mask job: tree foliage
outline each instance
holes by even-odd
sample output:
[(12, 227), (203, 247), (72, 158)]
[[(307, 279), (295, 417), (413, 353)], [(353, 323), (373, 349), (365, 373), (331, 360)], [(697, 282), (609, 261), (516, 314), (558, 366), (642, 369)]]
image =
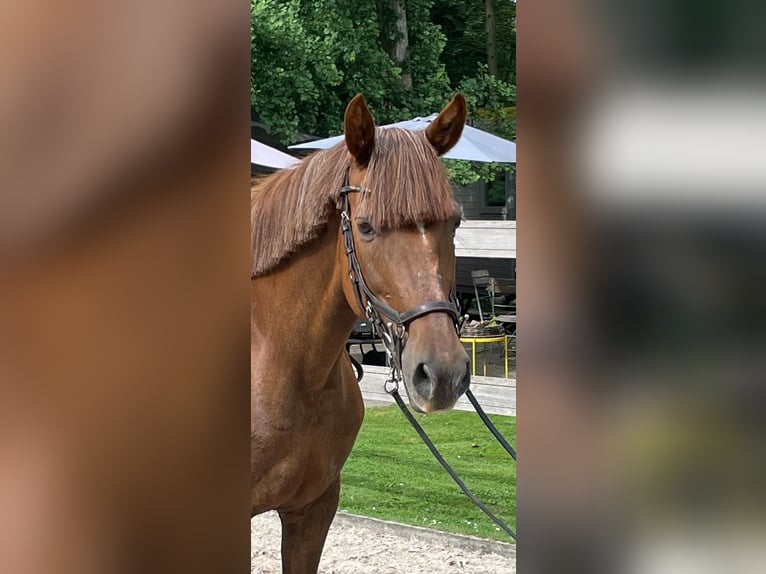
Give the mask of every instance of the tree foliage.
[[(470, 115), (477, 126), (505, 137), (515, 137), (515, 3), (497, 0), (495, 8), (497, 20), (498, 74), (493, 77), (486, 68), (486, 37), (483, 0), (406, 0), (406, 9), (408, 44), (407, 62), (398, 64), (390, 55), (390, 44), (396, 41), (396, 27), (392, 26), (393, 0), (362, 1), (352, 0), (251, 0), (251, 107), (258, 120), (268, 125), (284, 143), (294, 143), (299, 132), (323, 136), (341, 133), (345, 105), (356, 93), (363, 92), (378, 123), (383, 124), (430, 114), (442, 108), (456, 90), (462, 90), (468, 101)], [(456, 181), (463, 183), (471, 179), (491, 177), (498, 168), (469, 166), (449, 167)], [(411, 89), (401, 81), (405, 71), (411, 75)]]
[[(499, 136), (512, 140), (516, 140), (516, 120), (515, 107), (507, 104), (516, 100), (516, 87), (503, 81), (489, 73), (486, 65), (480, 63), (474, 76), (463, 78), (458, 88), (466, 98), (472, 122), (475, 127), (494, 133)], [(447, 160), (447, 165), (451, 180), (458, 185), (466, 185), (479, 180), (492, 181), (500, 171), (509, 169), (507, 164), (489, 163), (479, 163), (456, 160)]]
[[(487, 63), (486, 28), (484, 0), (434, 0), (431, 12), (432, 21), (440, 26), (442, 30), (449, 39), (441, 57), (446, 66), (448, 75), (456, 84), (475, 75), (477, 63)], [(515, 84), (516, 50), (516, 2), (512, 0), (494, 0), (494, 8), (496, 23), (496, 38), (498, 62), (498, 78), (506, 83)]]

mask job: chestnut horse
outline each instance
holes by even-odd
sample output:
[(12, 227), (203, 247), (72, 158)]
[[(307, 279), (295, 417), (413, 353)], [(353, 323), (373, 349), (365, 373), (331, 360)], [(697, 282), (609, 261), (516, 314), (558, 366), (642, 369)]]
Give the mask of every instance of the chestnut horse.
[(254, 187), (251, 199), (252, 232), (251, 337), (251, 515), (275, 509), (281, 517), (283, 571), (287, 573), (315, 572), (339, 499), (341, 469), (352, 448), (363, 419), (363, 401), (345, 345), (357, 316), (364, 317), (374, 307), (401, 337), (402, 355), (393, 357), (401, 371), (412, 407), (421, 412), (451, 409), (470, 383), (469, 361), (455, 330), (456, 308), (449, 302), (455, 279), (454, 233), (461, 216), (439, 156), (453, 147), (461, 135), (466, 115), (465, 99), (458, 93), (424, 132), (377, 128), (361, 94), (352, 99), (345, 112), (345, 141), (331, 149), (315, 153), (294, 169), (279, 171)]

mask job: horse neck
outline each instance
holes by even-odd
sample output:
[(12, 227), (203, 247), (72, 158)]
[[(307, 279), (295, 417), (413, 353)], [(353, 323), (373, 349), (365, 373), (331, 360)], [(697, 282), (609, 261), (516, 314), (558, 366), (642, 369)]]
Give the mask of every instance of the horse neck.
[(267, 355), (277, 359), (290, 376), (323, 384), (345, 348), (345, 344), (354, 322), (354, 315), (345, 298), (342, 288), (342, 274), (348, 271), (336, 264), (339, 246), (339, 218), (334, 216), (319, 238), (308, 244), (274, 271), (252, 281), (252, 320), (255, 344), (267, 346)]

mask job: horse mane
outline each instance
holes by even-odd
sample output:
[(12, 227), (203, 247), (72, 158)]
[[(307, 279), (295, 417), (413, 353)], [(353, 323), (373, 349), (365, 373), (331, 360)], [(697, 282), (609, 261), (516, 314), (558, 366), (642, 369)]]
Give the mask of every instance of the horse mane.
[[(332, 148), (316, 152), (291, 169), (284, 169), (257, 181), (251, 189), (251, 222), (252, 278), (268, 273), (302, 246), (317, 238), (324, 229), (333, 213), (339, 211), (340, 201), (339, 190), (343, 184), (349, 160), (344, 141)], [(460, 214), (459, 204), (454, 199), (445, 168), (422, 130), (417, 132), (395, 128), (376, 128), (374, 149), (367, 168), (363, 185), (366, 189), (361, 196), (356, 212), (364, 214), (380, 232), (416, 224), (445, 220)]]

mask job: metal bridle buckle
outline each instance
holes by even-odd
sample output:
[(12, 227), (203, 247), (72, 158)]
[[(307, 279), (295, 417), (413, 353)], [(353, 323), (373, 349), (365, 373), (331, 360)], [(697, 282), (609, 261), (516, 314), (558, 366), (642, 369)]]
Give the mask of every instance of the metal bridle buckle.
[(398, 391), (399, 383), (398, 385), (398, 380), (395, 373), (395, 368), (392, 367), (389, 376), (384, 383), (384, 389), (386, 393), (391, 394)]

